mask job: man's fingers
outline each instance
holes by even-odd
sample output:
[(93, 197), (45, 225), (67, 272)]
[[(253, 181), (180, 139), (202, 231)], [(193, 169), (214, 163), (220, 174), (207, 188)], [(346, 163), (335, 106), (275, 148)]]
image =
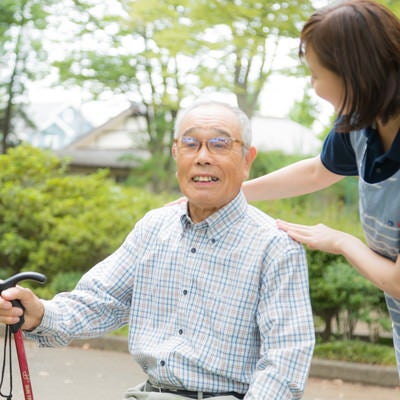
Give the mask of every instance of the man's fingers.
[(13, 300), (20, 300), (21, 302), (30, 294), (25, 289), (18, 287), (13, 287), (8, 289), (7, 289), (2, 292), (0, 298), (0, 310), (4, 310), (5, 314), (11, 312), (15, 315), (18, 316), (22, 315), (23, 311), (20, 307), (15, 307), (12, 303)]
[(23, 313), (23, 310), (19, 307), (14, 307), (10, 300), (6, 299), (1, 296), (0, 299), (0, 322), (8, 325), (12, 325), (18, 323)]

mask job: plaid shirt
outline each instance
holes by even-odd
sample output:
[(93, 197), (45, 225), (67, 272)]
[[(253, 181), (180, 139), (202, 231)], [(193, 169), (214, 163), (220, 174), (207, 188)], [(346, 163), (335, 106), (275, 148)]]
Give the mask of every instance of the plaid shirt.
[(129, 323), (129, 350), (153, 383), (163, 386), (211, 392), (235, 391), (241, 393), (247, 392), (246, 399), (301, 399), (309, 370), (314, 344), (314, 327), (309, 297), (308, 274), (304, 248), (275, 227), (274, 220), (246, 202), (242, 192), (233, 201), (201, 223), (193, 224), (187, 214), (185, 205), (168, 206), (149, 212), (136, 226), (119, 249), (84, 275), (73, 292), (60, 294), (50, 301), (44, 301), (45, 313), (41, 325), (29, 335), (43, 346), (65, 345), (72, 339), (98, 336)]

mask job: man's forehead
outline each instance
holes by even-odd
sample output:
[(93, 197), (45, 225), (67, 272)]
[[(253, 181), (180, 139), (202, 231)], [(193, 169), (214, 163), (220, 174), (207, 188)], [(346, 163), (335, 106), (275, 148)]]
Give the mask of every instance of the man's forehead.
[(203, 134), (207, 134), (230, 137), (231, 133), (225, 129), (219, 128), (215, 128), (213, 127), (207, 128), (200, 126), (195, 126), (189, 128), (185, 130), (180, 134), (183, 136), (197, 136)]
[(207, 130), (216, 132), (223, 132), (229, 136), (236, 131), (240, 131), (239, 120), (232, 110), (221, 105), (214, 105), (201, 105), (187, 112), (182, 119), (180, 129), (181, 134), (186, 134), (187, 131), (198, 132)]

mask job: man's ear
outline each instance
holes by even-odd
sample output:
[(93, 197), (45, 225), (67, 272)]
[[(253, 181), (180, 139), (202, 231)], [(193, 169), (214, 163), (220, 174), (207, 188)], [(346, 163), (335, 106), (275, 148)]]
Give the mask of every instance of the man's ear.
[(246, 160), (244, 172), (244, 180), (248, 179), (250, 172), (251, 167), (254, 160), (256, 158), (257, 152), (256, 148), (253, 146), (249, 147), (249, 148), (245, 157)]
[(172, 146), (171, 151), (171, 153), (174, 159), (176, 159), (177, 151), (176, 145), (175, 142)]
[(247, 158), (247, 162), (249, 165), (250, 168), (251, 166), (251, 165), (256, 157), (257, 153), (257, 149), (253, 146), (252, 146), (250, 147), (249, 148), (246, 157)]

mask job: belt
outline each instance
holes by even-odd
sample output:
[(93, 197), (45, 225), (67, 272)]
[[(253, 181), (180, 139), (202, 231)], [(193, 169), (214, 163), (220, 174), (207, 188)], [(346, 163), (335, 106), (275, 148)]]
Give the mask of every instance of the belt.
[(227, 392), (210, 392), (194, 391), (190, 391), (182, 389), (178, 389), (166, 388), (160, 387), (153, 384), (149, 381), (146, 381), (142, 391), (148, 392), (152, 392), (169, 393), (178, 395), (189, 398), (196, 399), (203, 399), (221, 396), (233, 396), (239, 399), (244, 399), (245, 394), (241, 394), (233, 391)]

